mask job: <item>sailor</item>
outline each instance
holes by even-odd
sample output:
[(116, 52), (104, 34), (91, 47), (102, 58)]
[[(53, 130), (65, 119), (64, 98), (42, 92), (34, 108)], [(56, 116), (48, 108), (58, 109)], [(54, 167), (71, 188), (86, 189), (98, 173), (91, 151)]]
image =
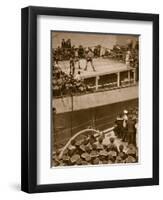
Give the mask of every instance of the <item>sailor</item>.
[(86, 53), (86, 65), (84, 70), (85, 70), (86, 72), (88, 63), (90, 63), (92, 67), (93, 71), (96, 71), (93, 64), (93, 57), (94, 55), (91, 49), (89, 48), (88, 52), (87, 50)]
[(129, 111), (125, 110), (123, 112), (123, 121), (124, 119), (123, 123), (123, 127), (126, 127), (128, 118), (128, 112)]
[(82, 82), (81, 72), (79, 70), (75, 77), (76, 80), (80, 82), (81, 80)]
[(125, 110), (123, 112), (123, 131), (122, 140), (125, 141), (126, 141), (127, 133), (127, 126), (128, 116), (128, 112), (129, 111)]

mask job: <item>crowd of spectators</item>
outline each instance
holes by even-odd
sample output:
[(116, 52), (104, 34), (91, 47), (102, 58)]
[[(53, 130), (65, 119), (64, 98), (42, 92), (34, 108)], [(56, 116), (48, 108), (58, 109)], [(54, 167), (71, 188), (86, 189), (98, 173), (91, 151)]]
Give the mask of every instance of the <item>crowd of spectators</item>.
[(133, 64), (138, 61), (138, 42), (133, 49), (133, 44), (132, 40), (129, 44), (125, 45), (114, 45), (112, 49), (107, 48), (100, 45), (93, 46), (89, 47), (85, 47), (81, 45), (77, 46), (71, 44), (71, 39), (66, 40), (62, 38), (61, 45), (56, 48), (54, 48), (52, 49), (52, 53), (53, 61), (59, 62), (58, 61), (70, 60), (71, 57), (75, 57), (75, 52), (79, 53), (78, 54), (79, 59), (82, 59), (86, 57), (86, 51), (90, 48), (94, 55), (94, 58), (102, 57), (105, 58), (110, 58), (124, 62), (125, 62), (126, 52), (129, 51), (131, 52), (131, 63)]
[(53, 96), (58, 97), (66, 95), (82, 93), (89, 90), (88, 86), (85, 84), (80, 74), (80, 70), (78, 73), (75, 77), (70, 74), (69, 75), (62, 71), (60, 67), (56, 65), (55, 66), (53, 70), (52, 86), (53, 90)]
[(61, 158), (60, 155), (60, 151), (56, 151), (53, 155), (53, 165), (56, 166), (61, 166), (82, 165), (92, 165), (105, 164), (126, 163), (134, 163), (138, 162), (138, 151), (134, 144), (128, 144), (127, 149), (122, 143), (118, 146), (115, 142), (115, 138), (110, 136), (109, 143), (105, 143), (104, 140), (105, 140), (105, 136), (101, 133), (98, 134), (96, 134), (84, 135), (77, 139), (73, 140), (66, 150), (64, 152)]
[(101, 55), (100, 53), (101, 49), (101, 45), (98, 45), (94, 47), (86, 47), (88, 48), (81, 46), (83, 45), (79, 45), (77, 48), (76, 46), (71, 44), (71, 39), (68, 39), (67, 41), (64, 39), (62, 39), (61, 45), (56, 48), (53, 48), (52, 51), (52, 55), (53, 61), (59, 62), (58, 61), (70, 60), (70, 58), (75, 57), (75, 52), (77, 52), (79, 59), (81, 59), (85, 58), (86, 52), (89, 49), (87, 48), (91, 49), (94, 54), (95, 59), (96, 57), (100, 57)]
[(128, 110), (124, 110), (124, 112), (123, 113), (118, 115), (116, 120), (115, 123), (114, 129), (115, 135), (119, 138), (121, 138), (123, 142), (129, 142), (127, 143), (132, 144), (136, 146), (137, 146), (137, 135), (138, 113), (138, 109), (136, 108), (132, 108)]

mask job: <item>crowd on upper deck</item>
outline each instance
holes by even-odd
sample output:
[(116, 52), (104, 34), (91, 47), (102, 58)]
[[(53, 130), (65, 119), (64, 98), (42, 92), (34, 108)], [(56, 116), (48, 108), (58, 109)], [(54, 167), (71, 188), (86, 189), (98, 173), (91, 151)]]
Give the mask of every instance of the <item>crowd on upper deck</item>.
[(68, 40), (62, 39), (61, 43), (57, 48), (53, 48), (52, 51), (52, 55), (53, 61), (57, 62), (59, 61), (68, 60), (72, 57), (73, 57), (77, 56), (75, 54), (81, 59), (86, 57), (86, 53), (88, 50), (88, 49), (92, 51), (94, 56), (94, 58), (102, 57), (105, 58), (105, 57), (114, 59), (119, 60), (125, 62), (126, 56), (127, 51), (130, 51), (130, 61), (134, 64), (136, 61), (137, 63), (138, 55), (138, 41), (135, 45), (133, 49), (133, 41), (126, 45), (117, 45), (119, 44), (114, 45), (112, 49), (107, 48), (100, 45), (84, 47), (83, 45), (79, 45), (79, 46), (72, 45), (71, 39), (66, 39)]
[(53, 71), (53, 80), (52, 84), (53, 88), (53, 94), (54, 96), (58, 96), (71, 95), (79, 93), (83, 93), (89, 90), (88, 86), (86, 85), (80, 75), (80, 70), (78, 73), (75, 77), (70, 74), (71, 75), (69, 75), (62, 71), (60, 67), (55, 67)]

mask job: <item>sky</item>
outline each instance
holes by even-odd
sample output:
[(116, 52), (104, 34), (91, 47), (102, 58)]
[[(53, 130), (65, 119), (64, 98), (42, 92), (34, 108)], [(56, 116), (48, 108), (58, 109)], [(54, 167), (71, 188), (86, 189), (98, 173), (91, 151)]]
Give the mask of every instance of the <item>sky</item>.
[(71, 44), (76, 46), (77, 48), (79, 45), (83, 45), (85, 47), (91, 47), (95, 46), (100, 45), (104, 47), (112, 49), (113, 45), (117, 44), (122, 45), (124, 45), (128, 43), (132, 40), (135, 41), (138, 39), (138, 36), (130, 35), (119, 35), (99, 34), (87, 34), (83, 33), (65, 32), (52, 32), (52, 48), (55, 48), (61, 45), (61, 42), (64, 37), (65, 41), (67, 39), (71, 39)]

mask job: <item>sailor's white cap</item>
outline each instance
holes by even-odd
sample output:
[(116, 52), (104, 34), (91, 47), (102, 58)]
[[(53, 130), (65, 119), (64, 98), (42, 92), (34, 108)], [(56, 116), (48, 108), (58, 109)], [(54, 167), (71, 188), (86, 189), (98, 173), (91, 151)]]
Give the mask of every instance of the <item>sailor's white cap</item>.
[(129, 112), (126, 110), (123, 111), (125, 115), (126, 114)]

